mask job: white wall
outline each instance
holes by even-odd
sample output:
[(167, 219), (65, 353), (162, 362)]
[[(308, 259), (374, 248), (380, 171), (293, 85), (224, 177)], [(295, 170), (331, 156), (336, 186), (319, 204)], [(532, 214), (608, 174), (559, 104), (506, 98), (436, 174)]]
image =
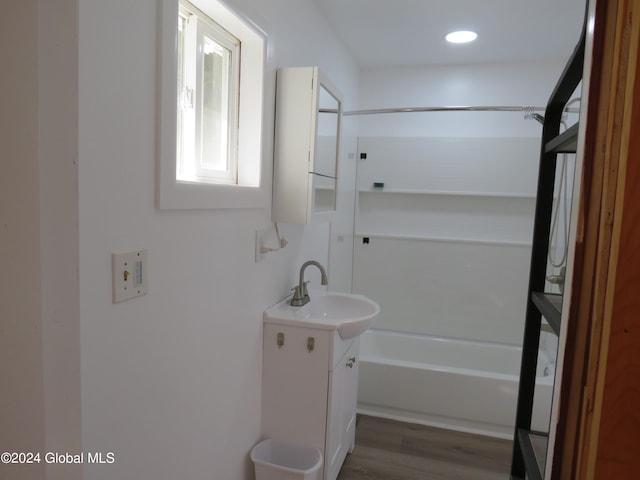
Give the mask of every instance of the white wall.
[[(114, 465), (84, 465), (84, 479), (134, 478), (139, 479), (179, 478), (236, 480), (253, 478), (247, 452), (260, 438), (261, 402), (262, 310), (286, 296), (296, 280), (301, 260), (314, 257), (326, 264), (331, 253), (331, 288), (344, 289), (350, 286), (350, 254), (348, 239), (339, 244), (336, 232), (350, 232), (349, 193), (341, 186), (341, 212), (330, 232), (328, 226), (280, 226), (290, 245), (254, 262), (254, 230), (269, 228), (270, 204), (256, 210), (158, 211), (155, 207), (157, 0), (79, 1), (79, 139), (80, 307), (83, 450), (116, 453)], [(269, 35), (264, 141), (264, 168), (271, 174), (275, 69), (283, 66), (318, 65), (342, 92), (350, 109), (357, 99), (357, 69), (309, 0), (278, 0), (263, 2), (234, 0), (227, 4), (242, 11)], [(149, 294), (119, 305), (111, 305), (110, 253), (147, 247)], [(353, 178), (354, 163), (342, 162), (340, 175)]]
[[(524, 112), (458, 112), (401, 113), (360, 116), (359, 151), (368, 155), (358, 161), (357, 188), (364, 191), (358, 194), (353, 289), (377, 299), (383, 311), (373, 327), (431, 335), (516, 344), (521, 343), (524, 320), (541, 129), (539, 122), (524, 119)], [(360, 110), (401, 107), (476, 106), (544, 106), (563, 67), (561, 63), (527, 64), (510, 64), (362, 70), (360, 80)], [(373, 182), (385, 182), (383, 192), (370, 193)]]
[[(82, 451), (81, 436), (80, 354), (78, 259), (78, 120), (77, 71), (78, 67), (77, 0), (39, 0), (39, 99), (40, 125), (39, 129), (41, 242), (44, 394), (45, 402), (45, 451), (74, 453)], [(47, 464), (47, 480), (69, 480), (81, 478), (82, 470), (81, 465), (67, 464)]]
[[(543, 63), (486, 64), (394, 69), (366, 69), (361, 72), (360, 93), (360, 109), (429, 106), (526, 106), (530, 105), (544, 107), (564, 66), (561, 62)], [(495, 112), (438, 112), (373, 115), (361, 117), (360, 135), (405, 136), (503, 136), (539, 136), (541, 125), (533, 120), (523, 121), (523, 113)]]
[(45, 452), (80, 452), (80, 388), (78, 290), (77, 101), (77, 0), (39, 0), (2, 4), (2, 59), (6, 74), (0, 80), (2, 95), (3, 166), (2, 185), (0, 250), (3, 264), (1, 299), (2, 311), (0, 335), (3, 394), (0, 399), (2, 421), (1, 438), (2, 451), (40, 453), (42, 462), (29, 465), (0, 465), (0, 478), (25, 478), (72, 479), (81, 477), (81, 466), (47, 464), (44, 458)]
[[(3, 268), (0, 277), (0, 435), (0, 451), (19, 452), (42, 451), (44, 447), (44, 401), (43, 388), (41, 295), (40, 278), (40, 228), (38, 164), (38, 31), (33, 19), (37, 17), (38, 0), (27, 0), (19, 2), (3, 2), (0, 11), (0, 55), (3, 73), (0, 77), (0, 144), (2, 148), (2, 174), (0, 178), (0, 256)], [(44, 479), (45, 465), (12, 465), (0, 464), (0, 478)]]

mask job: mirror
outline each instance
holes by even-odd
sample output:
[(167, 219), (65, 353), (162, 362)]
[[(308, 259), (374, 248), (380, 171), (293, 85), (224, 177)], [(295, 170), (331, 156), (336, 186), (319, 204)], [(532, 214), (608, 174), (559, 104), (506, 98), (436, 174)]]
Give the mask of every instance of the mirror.
[(276, 122), (274, 158), (273, 208), (272, 221), (291, 223), (308, 223), (330, 220), (329, 214), (336, 210), (337, 177), (342, 107), (341, 95), (315, 66), (278, 69), (276, 89)]
[(314, 202), (313, 206), (314, 212), (335, 211), (336, 185), (340, 123), (340, 101), (328, 91), (325, 85), (321, 83), (318, 98), (317, 129), (313, 175)]

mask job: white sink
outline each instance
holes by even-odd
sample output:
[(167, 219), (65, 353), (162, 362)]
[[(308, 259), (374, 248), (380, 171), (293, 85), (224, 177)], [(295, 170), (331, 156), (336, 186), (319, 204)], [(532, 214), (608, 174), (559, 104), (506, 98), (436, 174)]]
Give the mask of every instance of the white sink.
[(378, 304), (363, 295), (316, 291), (310, 291), (310, 302), (302, 306), (290, 306), (291, 298), (287, 298), (264, 312), (265, 321), (282, 324), (313, 327), (323, 329), (337, 330), (342, 339), (354, 338), (367, 330), (380, 311)]

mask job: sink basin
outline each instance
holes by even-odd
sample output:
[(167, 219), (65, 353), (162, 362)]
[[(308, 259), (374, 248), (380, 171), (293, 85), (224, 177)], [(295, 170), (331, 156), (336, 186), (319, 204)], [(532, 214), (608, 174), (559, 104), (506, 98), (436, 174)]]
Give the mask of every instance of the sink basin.
[(275, 323), (300, 326), (306, 326), (315, 328), (337, 330), (342, 339), (354, 338), (367, 330), (380, 311), (378, 304), (363, 295), (316, 291), (310, 291), (311, 301), (305, 305), (297, 307), (290, 305), (290, 297), (284, 300), (265, 311), (264, 315), (265, 321)]

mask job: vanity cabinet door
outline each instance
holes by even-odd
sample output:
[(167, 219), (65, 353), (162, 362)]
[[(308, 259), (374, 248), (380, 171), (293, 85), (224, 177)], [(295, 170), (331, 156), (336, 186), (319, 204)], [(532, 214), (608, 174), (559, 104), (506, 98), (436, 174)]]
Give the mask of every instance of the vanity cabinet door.
[[(288, 326), (266, 324), (264, 331), (263, 382), (262, 393), (262, 432), (264, 436), (299, 445), (324, 449), (326, 438), (327, 393), (331, 360), (330, 353), (333, 340), (332, 332)], [(313, 347), (308, 346), (313, 340)]]
[(358, 373), (358, 339), (356, 339), (338, 362), (330, 374), (329, 385), (328, 421), (325, 454), (325, 464), (326, 480), (335, 480), (345, 459), (347, 453), (353, 450), (355, 439), (355, 433)]
[(344, 444), (350, 454), (355, 446), (356, 414), (359, 367), (359, 339), (356, 339), (346, 356), (346, 373), (344, 393), (342, 401), (345, 406), (343, 413)]

